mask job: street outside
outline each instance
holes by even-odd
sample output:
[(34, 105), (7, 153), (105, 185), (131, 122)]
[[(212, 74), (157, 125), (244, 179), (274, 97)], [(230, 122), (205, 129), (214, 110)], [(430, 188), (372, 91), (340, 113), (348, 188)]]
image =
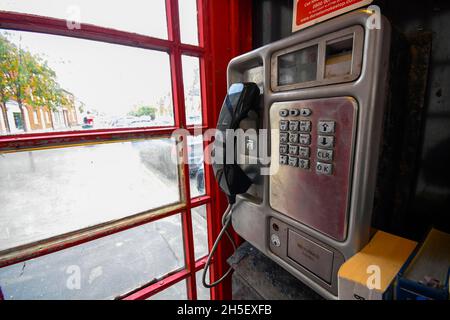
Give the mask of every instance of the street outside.
[[(1, 205), (0, 220), (0, 251), (46, 238), (139, 213), (164, 205), (179, 201), (178, 173), (176, 164), (166, 164), (166, 170), (174, 170), (169, 175), (153, 163), (147, 163), (152, 159), (145, 156), (149, 150), (154, 154), (164, 153), (160, 143), (149, 141), (115, 143), (28, 152), (22, 152), (0, 155), (0, 201)], [(184, 266), (184, 257), (180, 217), (178, 214), (142, 226), (35, 259), (0, 269), (0, 286), (5, 299), (96, 299), (113, 298)], [(192, 210), (196, 259), (207, 254), (207, 232), (205, 206)], [(166, 293), (165, 298), (183, 298), (186, 293), (181, 290), (185, 287), (181, 284)], [(194, 178), (190, 187), (195, 194), (203, 191), (196, 190)]]

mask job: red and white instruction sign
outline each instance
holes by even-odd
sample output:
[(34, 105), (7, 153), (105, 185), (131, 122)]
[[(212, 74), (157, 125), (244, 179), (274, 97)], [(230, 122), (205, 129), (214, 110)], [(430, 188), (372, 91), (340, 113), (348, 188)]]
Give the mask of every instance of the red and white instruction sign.
[(293, 32), (313, 25), (339, 15), (370, 4), (374, 0), (294, 0), (293, 24), (292, 27)]

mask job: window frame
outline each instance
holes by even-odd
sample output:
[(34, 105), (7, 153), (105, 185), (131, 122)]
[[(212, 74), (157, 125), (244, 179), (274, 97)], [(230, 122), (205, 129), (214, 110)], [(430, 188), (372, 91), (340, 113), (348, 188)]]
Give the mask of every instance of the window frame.
[[(205, 28), (209, 23), (206, 12), (209, 2), (206, 0), (197, 0), (199, 46), (180, 43), (178, 0), (165, 0), (168, 40), (82, 23), (80, 29), (68, 30), (65, 20), (20, 13), (0, 11), (0, 28), (21, 31), (26, 31), (79, 38), (165, 52), (169, 54), (174, 115), (174, 126), (139, 128), (120, 128), (73, 131), (13, 134), (0, 137), (0, 153), (63, 147), (115, 141), (126, 141), (138, 139), (170, 137), (175, 129), (186, 129), (192, 134), (204, 133), (215, 118), (211, 106), (211, 96), (206, 89), (212, 75), (210, 46), (208, 42)], [(166, 275), (155, 283), (150, 282), (135, 290), (118, 297), (124, 299), (145, 299), (182, 280), (186, 280), (188, 299), (197, 299), (196, 280), (196, 272), (202, 269), (206, 261), (206, 256), (195, 261), (191, 212), (193, 208), (206, 205), (208, 222), (208, 247), (211, 248), (211, 238), (214, 234), (210, 225), (220, 226), (220, 220), (212, 214), (213, 208), (217, 210), (218, 206), (211, 195), (218, 192), (217, 185), (212, 183), (212, 170), (210, 166), (205, 166), (205, 195), (191, 199), (189, 168), (185, 152), (183, 162), (180, 168), (180, 175), (184, 176), (180, 181), (180, 202), (174, 205), (169, 205), (118, 220), (60, 235), (52, 238), (4, 251), (0, 256), (0, 268), (13, 264), (48, 254), (129, 229), (172, 215), (181, 214), (185, 260), (185, 268)], [(198, 57), (200, 64), (200, 79), (202, 114), (202, 125), (187, 125), (182, 72), (182, 55)], [(216, 299), (225, 296), (219, 287), (211, 291), (211, 298)], [(182, 148), (187, 151), (187, 139), (181, 139)], [(212, 273), (222, 268), (215, 268), (213, 263)]]

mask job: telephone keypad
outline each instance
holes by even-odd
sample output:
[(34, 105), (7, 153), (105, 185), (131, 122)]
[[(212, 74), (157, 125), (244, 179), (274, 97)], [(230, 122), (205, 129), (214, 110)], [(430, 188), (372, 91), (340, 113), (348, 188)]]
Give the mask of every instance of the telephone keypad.
[(288, 130), (290, 126), (290, 124), (288, 120), (281, 120), (280, 123), (280, 130), (283, 131), (288, 131)]
[(309, 121), (303, 120), (305, 121), (300, 121), (300, 123), (299, 128), (301, 132), (310, 132), (311, 130), (311, 121)]
[[(311, 169), (311, 154), (315, 155), (316, 161), (314, 165), (316, 174), (325, 175), (333, 175), (334, 146), (335, 142), (336, 122), (333, 120), (320, 120), (316, 123), (317, 129), (314, 128), (318, 135), (312, 133), (313, 125), (311, 121), (304, 119), (288, 119), (282, 119), (279, 121), (280, 137), (280, 164), (307, 170)], [(311, 109), (305, 108), (298, 109), (294, 108), (292, 109), (283, 109), (279, 111), (280, 117), (309, 117), (312, 113)], [(317, 150), (311, 150), (311, 138), (317, 139)]]

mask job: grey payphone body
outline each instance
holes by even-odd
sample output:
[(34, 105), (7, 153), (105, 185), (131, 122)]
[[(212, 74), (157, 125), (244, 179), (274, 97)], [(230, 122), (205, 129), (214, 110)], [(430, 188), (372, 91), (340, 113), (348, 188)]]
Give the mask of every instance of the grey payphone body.
[[(337, 298), (337, 273), (341, 264), (369, 241), (378, 161), (382, 136), (391, 36), (390, 23), (383, 17), (375, 17), (368, 10), (358, 10), (296, 33), (289, 37), (233, 59), (228, 66), (228, 85), (238, 82), (256, 82), (261, 90), (260, 128), (270, 129), (270, 165), (250, 165), (246, 167), (279, 167), (275, 174), (258, 177), (246, 194), (238, 196), (232, 218), (233, 227), (241, 236), (287, 270), (326, 298)], [(374, 18), (380, 19), (376, 25), (367, 21)]]

